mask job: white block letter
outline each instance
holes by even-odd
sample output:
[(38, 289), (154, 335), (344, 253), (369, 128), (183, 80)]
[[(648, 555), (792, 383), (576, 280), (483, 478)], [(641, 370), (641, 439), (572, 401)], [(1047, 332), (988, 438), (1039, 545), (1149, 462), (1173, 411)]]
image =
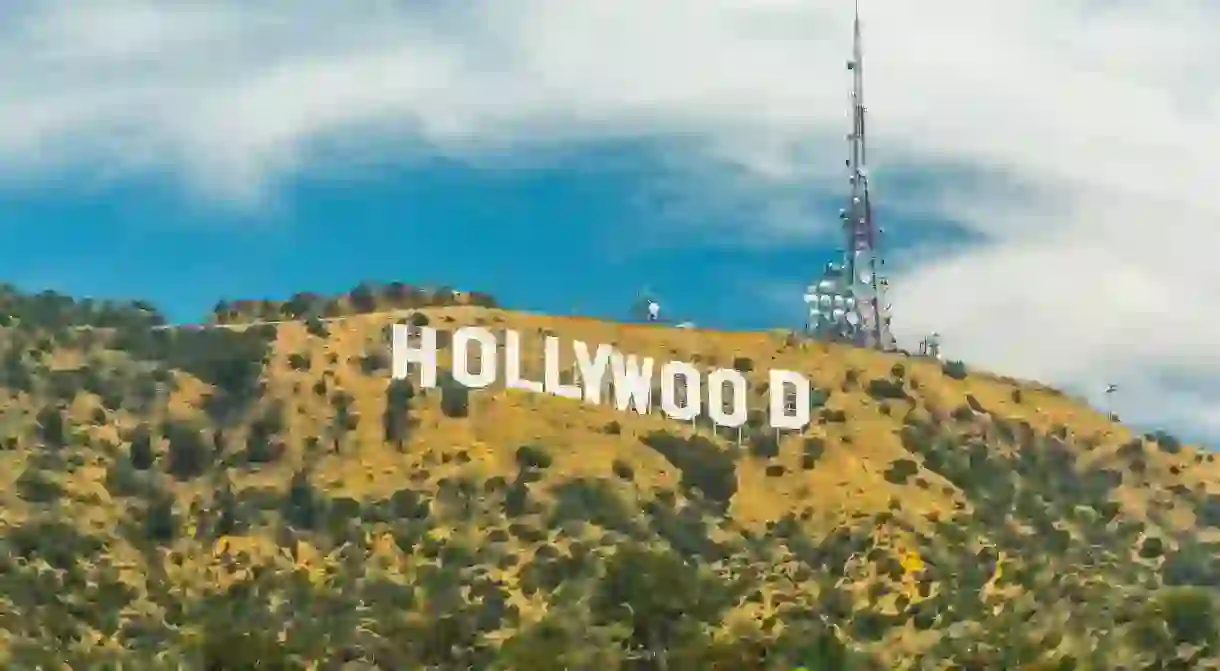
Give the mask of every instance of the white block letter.
[(633, 403), (638, 414), (648, 414), (651, 393), (652, 371), (654, 362), (652, 358), (644, 357), (641, 362), (635, 355), (624, 356), (616, 351), (612, 351), (610, 356), (614, 382), (616, 409), (626, 412)]
[(590, 356), (588, 347), (583, 341), (573, 341), (573, 347), (576, 361), (580, 374), (585, 400), (590, 403), (596, 405), (600, 404), (602, 392), (606, 377), (611, 355), (611, 349), (603, 344), (598, 344), (594, 358)]
[(521, 343), (520, 336), (515, 330), (505, 329), (505, 363), (506, 377), (505, 384), (507, 388), (525, 390), (541, 393), (545, 390), (541, 382), (528, 380), (521, 377)]
[[(722, 427), (735, 428), (744, 424), (747, 418), (747, 381), (743, 374), (738, 371), (730, 369), (716, 369), (708, 378), (709, 415), (715, 424)], [(723, 390), (726, 385), (731, 386), (731, 395), (726, 397)]]
[(563, 384), (560, 379), (561, 364), (559, 339), (554, 336), (546, 336), (545, 341), (545, 384), (547, 392), (559, 397), (581, 400), (582, 395), (581, 390), (578, 386), (571, 384)]
[[(478, 327), (462, 327), (457, 330), (452, 343), (453, 357), (453, 378), (460, 384), (468, 388), (477, 389), (485, 388), (495, 382), (497, 370), (497, 344), (494, 335), (486, 329)], [(473, 373), (469, 370), (470, 366), (469, 346), (472, 341), (479, 345), (480, 372)]]
[[(798, 373), (791, 371), (772, 369), (769, 374), (770, 420), (772, 428), (801, 430), (808, 424), (810, 417), (810, 386), (808, 380)], [(791, 410), (791, 415), (789, 405), (794, 406)]]
[(670, 362), (663, 366), (661, 372), (661, 408), (670, 418), (680, 421), (690, 421), (695, 419), (701, 411), (700, 371), (688, 363), (678, 362)]
[[(437, 343), (435, 330), (428, 327), (413, 327), (407, 324), (397, 324), (392, 325), (392, 379), (403, 380), (408, 378), (409, 364), (414, 363), (419, 365), (421, 370), (420, 388), (434, 388), (437, 383)], [(410, 342), (412, 328), (417, 329), (420, 341), (420, 347), (413, 347)]]

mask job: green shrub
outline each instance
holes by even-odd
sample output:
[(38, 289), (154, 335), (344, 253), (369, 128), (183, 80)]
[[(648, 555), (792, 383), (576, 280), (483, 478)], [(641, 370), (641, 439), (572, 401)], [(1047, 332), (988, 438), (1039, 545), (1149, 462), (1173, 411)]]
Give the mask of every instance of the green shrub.
[(294, 353), (288, 356), (288, 364), (293, 370), (300, 371), (308, 371), (311, 365), (309, 357), (307, 355), (300, 353)]
[(147, 470), (151, 468), (155, 460), (155, 456), (152, 445), (152, 434), (147, 424), (141, 424), (135, 429), (129, 450), (129, 458), (131, 466), (137, 470)]
[(60, 499), (64, 493), (62, 488), (50, 474), (33, 467), (27, 467), (15, 481), (18, 496), (27, 502), (44, 504), (51, 503)]
[(964, 380), (968, 374), (966, 366), (963, 362), (956, 360), (946, 362), (942, 366), (942, 373), (948, 377), (957, 380)]
[(902, 458), (891, 463), (891, 464), (883, 474), (884, 479), (893, 484), (904, 485), (912, 477), (918, 473), (920, 467), (914, 460)]
[(910, 400), (910, 396), (906, 391), (901, 380), (883, 379), (873, 379), (868, 382), (866, 389), (867, 393), (873, 398), (877, 400)]
[(168, 442), (167, 461), (167, 472), (181, 480), (188, 480), (203, 475), (211, 465), (214, 451), (207, 443), (202, 428), (190, 423), (170, 421), (164, 425), (163, 432)]
[(544, 469), (549, 467), (553, 461), (552, 457), (542, 448), (536, 445), (523, 445), (517, 449), (515, 456), (516, 462), (521, 469)]
[(825, 440), (819, 437), (808, 437), (803, 440), (802, 447), (802, 468), (805, 470), (811, 470), (815, 468), (817, 463), (821, 458), (825, 451)]
[(731, 456), (709, 439), (696, 435), (687, 439), (662, 431), (650, 433), (640, 441), (655, 450), (681, 471), (681, 484), (686, 490), (699, 490), (704, 498), (721, 506), (727, 506), (736, 492), (737, 484), (735, 465)]
[(779, 444), (773, 431), (764, 429), (755, 431), (749, 436), (748, 443), (748, 450), (751, 455), (757, 458), (764, 459), (772, 459), (779, 456)]
[(961, 422), (969, 422), (974, 420), (975, 416), (975, 412), (967, 405), (964, 404), (954, 409), (950, 416), (955, 420)]
[(446, 417), (455, 418), (465, 418), (469, 416), (469, 404), (470, 390), (449, 377), (445, 377), (440, 383), (441, 393), (441, 410)]

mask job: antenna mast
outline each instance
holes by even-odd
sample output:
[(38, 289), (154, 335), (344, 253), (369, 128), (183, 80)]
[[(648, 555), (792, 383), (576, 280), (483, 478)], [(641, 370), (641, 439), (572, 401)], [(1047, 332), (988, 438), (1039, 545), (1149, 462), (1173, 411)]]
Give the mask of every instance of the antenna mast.
[(852, 75), (851, 100), (852, 132), (848, 135), (849, 153), (846, 163), (851, 187), (848, 206), (840, 210), (843, 238), (842, 263), (829, 263), (807, 288), (804, 297), (807, 308), (806, 332), (816, 339), (849, 342), (862, 347), (891, 350), (897, 347), (890, 330), (889, 305), (884, 294), (889, 281), (878, 272), (884, 264), (879, 251), (879, 239), (884, 230), (875, 226), (871, 204), (866, 162), (865, 111), (863, 100), (863, 60), (859, 9), (857, 0), (854, 24), (853, 58), (846, 64)]
[(885, 295), (889, 280), (879, 272), (885, 264), (879, 249), (880, 230), (875, 224), (871, 204), (866, 156), (865, 109), (863, 95), (863, 52), (858, 0), (856, 0), (853, 30), (853, 54), (846, 66), (852, 74), (851, 100), (853, 127), (848, 137), (850, 148), (849, 157), (846, 162), (851, 187), (849, 205), (842, 211), (841, 216), (845, 238), (845, 276), (855, 289), (859, 326), (856, 339), (859, 345), (885, 350), (894, 349), (895, 342), (890, 331), (890, 308)]

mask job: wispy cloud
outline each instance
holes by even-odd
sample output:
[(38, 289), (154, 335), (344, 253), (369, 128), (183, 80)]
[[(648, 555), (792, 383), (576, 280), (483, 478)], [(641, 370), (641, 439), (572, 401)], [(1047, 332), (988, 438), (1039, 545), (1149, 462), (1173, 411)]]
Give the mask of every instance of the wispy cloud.
[[(808, 216), (792, 197), (795, 184), (838, 189), (846, 95), (844, 66), (851, 3), (826, 0), (491, 0), (454, 3), (346, 2), (179, 3), (26, 1), (13, 3), (0, 27), (0, 172), (11, 179), (35, 179), (85, 167), (108, 179), (169, 170), (208, 197), (253, 203), (273, 192), (278, 180), (302, 171), (329, 170), (352, 155), (365, 162), (423, 153), (478, 157), (489, 162), (523, 149), (545, 150), (588, 140), (656, 140), (666, 146), (673, 168), (729, 204), (774, 202), (742, 236), (755, 241)], [(1220, 243), (1220, 48), (1220, 6), (1208, 0), (1114, 3), (1055, 0), (1008, 2), (867, 0), (868, 85), (879, 197), (885, 199), (887, 179), (937, 168), (970, 178), (939, 180), (891, 205), (959, 224), (975, 242), (948, 254), (929, 249), (895, 279), (896, 324), (908, 335), (936, 329), (961, 356), (1002, 371), (1086, 386), (1116, 381), (1141, 401), (1127, 415), (1176, 417), (1171, 405), (1191, 408), (1187, 420), (1206, 427), (1220, 414), (1220, 383), (1179, 398), (1166, 369), (1220, 382), (1220, 265), (1213, 260)]]

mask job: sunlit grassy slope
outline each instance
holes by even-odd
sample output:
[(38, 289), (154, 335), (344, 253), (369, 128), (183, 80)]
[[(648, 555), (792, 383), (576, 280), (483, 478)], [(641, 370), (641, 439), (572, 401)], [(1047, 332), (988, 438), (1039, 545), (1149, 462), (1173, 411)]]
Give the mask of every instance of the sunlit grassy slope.
[[(1148, 440), (1052, 389), (982, 374), (950, 375), (935, 361), (824, 344), (799, 344), (783, 333), (714, 332), (457, 306), (256, 328), (269, 345), (253, 392), (219, 391), (188, 353), (197, 336), (173, 336), (156, 357), (108, 332), (24, 335), (9, 343), (34, 382), (16, 381), (10, 367), (0, 468), (4, 536), (0, 628), (9, 668), (34, 668), (42, 653), (80, 665), (126, 660), (130, 668), (197, 668), (226, 655), (289, 655), (289, 668), (323, 668), (339, 656), (385, 668), (465, 668), (466, 664), (526, 665), (520, 651), (545, 624), (561, 632), (570, 668), (613, 668), (641, 645), (677, 649), (696, 634), (657, 630), (635, 611), (656, 606), (670, 620), (690, 619), (708, 650), (715, 642), (780, 640), (784, 630), (813, 623), (884, 668), (945, 668), (974, 661), (990, 668), (1109, 668), (1116, 660), (1179, 658), (1206, 665), (1212, 633), (1182, 632), (1170, 614), (1211, 598), (1220, 507), (1220, 483), (1212, 456), (1163, 436)], [(819, 391), (808, 429), (778, 434), (754, 420), (739, 437), (702, 422), (687, 424), (529, 392), (494, 389), (472, 392), (460, 412), (441, 390), (415, 391), (405, 408), (388, 407), (388, 325), (420, 312), (439, 330), (476, 325), (522, 333), (527, 376), (540, 379), (543, 336), (608, 344), (625, 353), (748, 371), (755, 409), (764, 409), (767, 370), (800, 370)], [(614, 555), (625, 547), (680, 558), (724, 597), (709, 614), (668, 611), (625, 587), (612, 591), (635, 612), (605, 605)], [(87, 371), (117, 384), (123, 402), (109, 401), (80, 381)], [(712, 668), (709, 662), (675, 652), (670, 668)], [(153, 463), (138, 464), (141, 426), (150, 431)], [(404, 416), (401, 440), (387, 438), (387, 413)], [(738, 661), (736, 668), (768, 668), (769, 661)]]

